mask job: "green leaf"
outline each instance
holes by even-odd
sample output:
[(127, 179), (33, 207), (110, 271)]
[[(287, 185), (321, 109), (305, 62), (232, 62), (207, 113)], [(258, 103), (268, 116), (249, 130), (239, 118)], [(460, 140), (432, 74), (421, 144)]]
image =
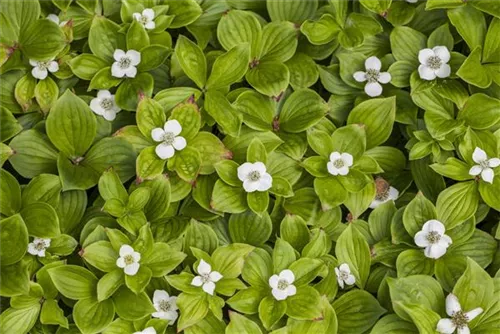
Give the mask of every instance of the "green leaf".
[(97, 295), (98, 301), (102, 301), (108, 299), (112, 295), (125, 283), (123, 270), (120, 268), (116, 268), (116, 269), (104, 275), (99, 281), (97, 285)]
[(335, 207), (341, 204), (345, 201), (347, 196), (347, 192), (344, 188), (342, 184), (340, 183), (339, 178), (328, 176), (329, 177), (315, 178), (314, 181), (314, 188), (321, 202), (323, 210), (327, 210), (331, 208)]
[(141, 266), (136, 274), (131, 276), (129, 275), (125, 275), (125, 282), (127, 287), (132, 291), (137, 294), (142, 293), (150, 281), (152, 276), (152, 270), (145, 266)]
[(413, 304), (405, 303), (398, 302), (398, 306), (407, 313), (409, 317), (418, 329), (419, 333), (436, 333), (437, 324), (440, 319), (439, 314), (423, 306), (417, 304)]
[(389, 98), (385, 98), (371, 99), (361, 103), (354, 108), (349, 115), (348, 120), (348, 124), (363, 124), (365, 127), (367, 148), (371, 148), (379, 145), (385, 142), (389, 137), (391, 133), (396, 113), (396, 100), (393, 96)]
[(3, 266), (14, 264), (22, 258), (26, 252), (28, 245), (28, 231), (23, 220), (19, 214), (17, 214), (10, 217), (0, 220), (0, 242), (2, 246), (0, 249), (0, 259)]
[(487, 309), (490, 304), (493, 296), (491, 292), (494, 290), (493, 285), (493, 281), (489, 275), (473, 260), (469, 258), (467, 261), (467, 268), (454, 287), (453, 292), (458, 298), (463, 310), (472, 310), (473, 308), (480, 307)]
[(93, 298), (89, 298), (87, 299), (80, 300), (74, 305), (73, 314), (73, 318), (78, 328), (84, 333), (97, 333), (107, 328), (109, 324), (113, 321), (115, 313), (115, 308), (112, 300), (107, 300), (100, 302)]
[(36, 20), (36, 21), (28, 27), (20, 31), (20, 37), (19, 41), (24, 55), (30, 59), (42, 61), (55, 57), (65, 46), (66, 42), (62, 31), (59, 26), (48, 20), (44, 19)]
[(57, 290), (64, 296), (70, 299), (78, 300), (90, 298), (96, 296), (96, 290), (98, 281), (94, 274), (85, 268), (74, 265), (65, 265), (49, 269), (48, 272)]
[(225, 133), (234, 137), (238, 137), (240, 133), (242, 118), (241, 116), (222, 93), (218, 91), (211, 91), (206, 93), (205, 100), (205, 108), (208, 113), (220, 126)]
[(233, 242), (237, 242), (249, 244), (255, 246), (259, 246), (265, 243), (270, 237), (272, 230), (272, 224), (270, 216), (265, 212), (259, 215), (251, 211), (248, 210), (242, 213), (232, 214), (229, 220), (229, 233)]
[(44, 301), (42, 307), (40, 315), (40, 323), (45, 324), (59, 325), (62, 327), (68, 328), (69, 324), (67, 319), (64, 315), (63, 310), (59, 306), (56, 300), (49, 299)]
[(94, 140), (96, 133), (96, 119), (89, 107), (84, 101), (69, 90), (67, 90), (57, 101), (52, 108), (46, 122), (47, 134), (53, 144), (62, 152), (72, 159), (83, 156)]
[(190, 79), (192, 79), (199, 88), (205, 88), (207, 77), (207, 68), (206, 59), (204, 55), (202, 50), (196, 44), (192, 42), (187, 38), (182, 35), (180, 35), (177, 41), (175, 49), (175, 54), (178, 61), (183, 70)]
[(261, 131), (268, 131), (272, 130), (272, 125), (274, 117), (274, 106), (272, 100), (266, 96), (262, 95), (257, 92), (252, 90), (248, 90), (239, 95), (233, 105), (235, 108), (243, 114), (243, 120), (245, 124), (253, 129)]
[(301, 53), (296, 53), (293, 57), (288, 60), (285, 64), (288, 68), (290, 73), (290, 84), (294, 90), (304, 89), (309, 87), (316, 83), (319, 77), (319, 72), (315, 62), (311, 57), (305, 54)]
[(266, 2), (268, 11), (272, 21), (288, 21), (296, 23), (300, 23), (303, 21), (312, 17), (316, 11), (318, 7), (318, 1), (316, 0), (304, 2), (291, 3), (281, 0), (271, 0)]
[(116, 23), (103, 16), (94, 16), (90, 29), (88, 39), (89, 47), (93, 54), (109, 63), (113, 60), (113, 54), (116, 49), (124, 49), (125, 44), (124, 36), (120, 39), (120, 26)]
[(489, 25), (488, 31), (486, 35), (484, 44), (483, 49), (483, 53), (482, 58), (483, 62), (487, 63), (496, 61), (495, 55), (498, 53), (500, 46), (499, 36), (500, 32), (500, 20), (498, 17), (493, 19)]
[(280, 22), (272, 22), (265, 25), (262, 31), (262, 39), (260, 49), (261, 58), (268, 60), (272, 60), (276, 61), (285, 62), (293, 56), (296, 50), (298, 43), (297, 33), (298, 33), (296, 26), (290, 22), (284, 21)]
[(14, 176), (7, 171), (1, 168), (0, 173), (0, 178), (3, 180), (0, 184), (0, 193), (2, 198), (2, 202), (0, 204), (0, 213), (5, 216), (11, 216), (15, 214), (20, 211), (22, 203), (21, 202), (21, 188), (18, 182)]
[(458, 183), (444, 190), (438, 197), (436, 205), (437, 213), (437, 218), (445, 225), (447, 229), (450, 229), (461, 224), (474, 215), (477, 209), (479, 199), (479, 195), (476, 182), (472, 181)]
[(170, 28), (178, 28), (186, 26), (192, 23), (198, 19), (202, 13), (202, 9), (198, 3), (194, 0), (168, 0), (164, 3), (169, 6), (168, 11), (168, 15), (174, 15), (174, 19), (170, 25)]
[(415, 64), (409, 61), (404, 60), (400, 60), (391, 64), (391, 65), (387, 71), (391, 74), (391, 84), (399, 88), (408, 87), (410, 84), (410, 79), (411, 75), (415, 70)]
[(0, 141), (2, 142), (6, 141), (11, 138), (18, 134), (23, 129), (22, 127), (13, 115), (8, 109), (4, 107), (0, 107)]
[(390, 6), (391, 8), (391, 4), (392, 0), (360, 0), (360, 3), (367, 9), (377, 14), (385, 13)]
[(328, 110), (328, 104), (315, 92), (309, 89), (304, 89), (293, 92), (287, 99), (284, 104), (279, 117), (279, 129), (285, 131), (295, 133), (301, 132), (313, 126), (325, 116)]
[(300, 28), (301, 32), (305, 35), (311, 44), (317, 45), (321, 45), (326, 44), (335, 39), (341, 29), (339, 25), (336, 23), (335, 19), (332, 15), (328, 14), (324, 14), (318, 19), (320, 20), (312, 21), (308, 20), (303, 23)]
[(230, 322), (226, 329), (225, 334), (238, 334), (242, 333), (253, 334), (262, 334), (262, 332), (258, 325), (244, 316), (239, 314), (235, 312), (230, 311), (229, 314)]
[(145, 180), (152, 179), (159, 176), (163, 173), (165, 167), (166, 161), (159, 158), (155, 151), (155, 146), (151, 146), (142, 150), (139, 155), (137, 159), (136, 171), (137, 175), (140, 179)]
[(24, 206), (20, 213), (27, 227), (29, 235), (42, 238), (52, 238), (58, 236), (60, 232), (59, 220), (56, 211), (48, 204), (41, 202), (37, 202)]
[(365, 151), (367, 143), (365, 126), (357, 124), (352, 124), (336, 129), (332, 135), (333, 145), (333, 150), (337, 152), (342, 153), (346, 152), (351, 154), (353, 157), (355, 162), (362, 156)]
[(394, 57), (399, 61), (407, 61), (413, 64), (418, 64), (418, 54), (420, 50), (426, 48), (427, 43), (427, 39), (425, 35), (420, 32), (409, 27), (399, 26), (394, 28), (390, 35), (391, 48), (393, 52)]
[(347, 263), (356, 279), (356, 285), (362, 288), (365, 286), (370, 270), (370, 250), (367, 242), (360, 232), (350, 224), (342, 233), (338, 239), (335, 250), (339, 263)]
[(162, 107), (158, 102), (148, 97), (145, 97), (139, 101), (137, 108), (136, 117), (137, 125), (143, 136), (149, 139), (151, 138), (151, 131), (155, 128), (163, 128), (166, 121), (166, 117)]
[(465, 41), (471, 50), (474, 50), (477, 46), (482, 47), (486, 32), (486, 23), (484, 15), (482, 12), (472, 6), (461, 6), (447, 11), (448, 17), (459, 33)]
[(423, 228), (422, 227), (428, 220), (435, 219), (437, 216), (436, 209), (432, 203), (421, 193), (418, 193), (405, 208), (403, 216), (403, 223), (405, 228), (412, 237)]
[(104, 200), (112, 199), (113, 198), (118, 199), (123, 202), (127, 202), (128, 198), (128, 194), (125, 188), (122, 184), (120, 179), (116, 172), (112, 169), (105, 171), (102, 175), (99, 180), (99, 192), (101, 196)]
[(255, 248), (251, 246), (244, 244), (235, 243), (226, 246), (218, 247), (212, 255), (212, 260), (214, 264), (214, 269), (222, 274), (224, 278), (237, 278), (241, 274), (246, 256)]
[(195, 324), (206, 316), (209, 310), (208, 306), (208, 302), (204, 295), (199, 294), (197, 295), (182, 293), (177, 300), (177, 304), (179, 308), (181, 314), (179, 318), (177, 326), (179, 330), (183, 330), (186, 328)]
[(427, 47), (432, 48), (436, 46), (446, 46), (448, 50), (452, 50), (454, 45), (454, 39), (449, 29), (449, 25), (448, 24), (444, 24), (432, 32), (427, 42)]
[(117, 252), (113, 248), (110, 242), (106, 241), (97, 241), (84, 248), (82, 257), (89, 263), (93, 266), (102, 271), (106, 272), (110, 272), (117, 268), (116, 261), (119, 257)]
[(250, 52), (248, 44), (241, 44), (232, 48), (225, 53), (217, 57), (212, 67), (211, 73), (206, 84), (206, 89), (218, 89), (223, 88), (241, 80), (247, 71), (250, 58)]
[[(150, 299), (146, 293), (136, 294), (126, 287), (122, 286), (113, 296), (112, 298), (114, 302), (116, 312), (119, 317), (125, 320), (135, 321), (140, 319), (156, 311)], [(130, 307), (130, 305), (135, 305), (135, 307)]]
[[(474, 94), (468, 99), (463, 108), (458, 115), (458, 119), (463, 119), (467, 125), (471, 126), (473, 129), (482, 130), (487, 129), (496, 124), (500, 121), (500, 112), (497, 107), (500, 102), (500, 100), (493, 98), (481, 93), (477, 94)], [(482, 117), (477, 117), (476, 113), (480, 113)]]
[(347, 333), (351, 331), (354, 333), (362, 333), (366, 331), (375, 324), (378, 318), (386, 312), (384, 308), (382, 308), (377, 300), (368, 292), (361, 290), (353, 290), (346, 293), (334, 301), (332, 305), (337, 316), (338, 322), (338, 333)]
[(272, 186), (269, 191), (273, 194), (279, 196), (281, 196), (287, 198), (293, 196), (294, 194), (292, 187), (292, 186), (288, 180), (282, 177), (276, 176), (274, 177), (273, 178), (273, 182)]
[(55, 82), (49, 76), (47, 78), (38, 82), (35, 88), (35, 98), (41, 109), (44, 113), (48, 112), (56, 101), (59, 95), (59, 88)]
[(131, 111), (135, 111), (140, 100), (144, 96), (150, 97), (153, 91), (154, 81), (153, 77), (148, 73), (140, 73), (134, 78), (130, 78), (126, 80), (118, 87), (115, 97), (116, 103), (121, 109)]
[(168, 118), (171, 120), (175, 119), (181, 124), (182, 128), (180, 135), (184, 137), (188, 142), (194, 138), (198, 132), (201, 126), (201, 116), (198, 107), (195, 103), (183, 103), (178, 105), (173, 109), (170, 117)]
[(410, 249), (403, 252), (398, 256), (396, 264), (398, 275), (400, 277), (405, 277), (415, 275), (427, 275), (432, 276), (434, 272), (434, 262), (432, 259), (425, 257), (424, 253), (419, 250)]
[(462, 161), (452, 157), (453, 158), (448, 158), (444, 164), (434, 164), (430, 166), (433, 170), (442, 175), (458, 181), (464, 181), (473, 179), (473, 176), (470, 175), (469, 172), (470, 167), (466, 163)]
[(287, 303), (282, 301), (278, 301), (273, 298), (275, 297), (270, 296), (266, 296), (261, 302), (258, 309), (259, 317), (263, 324), (266, 329), (269, 329), (275, 325), (285, 314), (287, 307)]
[(254, 15), (249, 12), (240, 10), (231, 10), (221, 17), (217, 27), (217, 38), (225, 50), (229, 50), (238, 45), (245, 43), (249, 43), (251, 51), (251, 58), (261, 56), (257, 53), (262, 35), (261, 27), (259, 22)]
[(0, 278), (2, 281), (2, 285), (0, 288), (0, 294), (6, 297), (10, 297), (28, 294), (30, 289), (30, 275), (28, 270), (28, 266), (22, 261), (19, 261), (11, 265), (2, 265), (0, 268)]
[[(186, 254), (175, 250), (171, 247), (164, 243), (157, 242), (153, 244), (151, 254), (144, 259), (143, 264), (147, 266), (152, 272), (152, 277), (161, 277), (166, 275), (180, 265), (186, 257)], [(213, 239), (213, 234), (209, 239)]]
[(136, 67), (140, 71), (150, 71), (160, 67), (171, 52), (171, 49), (167, 47), (162, 45), (155, 44), (151, 45), (145, 47), (141, 49), (141, 63)]
[(419, 333), (416, 327), (412, 323), (405, 321), (401, 319), (395, 314), (390, 314), (385, 316), (378, 321), (373, 328), (371, 333), (374, 334), (417, 334)]
[(412, 315), (407, 313), (404, 307), (400, 307), (402, 303), (420, 305), (425, 308), (439, 313), (444, 307), (444, 295), (441, 286), (436, 280), (429, 276), (421, 275), (414, 275), (412, 276), (396, 279), (392, 278), (388, 278), (388, 282), (393, 306), (396, 313), (400, 317), (405, 320), (410, 321), (412, 320)]
[(38, 318), (41, 306), (40, 303), (32, 306), (25, 308), (20, 309), (8, 308), (0, 315), (0, 331), (8, 333), (28, 333), (35, 324)]
[(102, 69), (109, 65), (108, 63), (100, 58), (92, 54), (83, 53), (72, 59), (68, 63), (73, 73), (78, 77), (85, 80), (90, 80)]
[(320, 300), (320, 296), (317, 290), (309, 286), (303, 286), (298, 288), (297, 287), (297, 292), (294, 296), (289, 296), (286, 300), (287, 305), (286, 310), (286, 314), (290, 317), (299, 320), (312, 320), (321, 317)]
[(259, 62), (255, 65), (251, 65), (245, 76), (248, 83), (256, 90), (260, 93), (272, 97), (277, 97), (285, 91), (288, 86), (290, 79), (290, 74), (288, 68), (282, 63), (272, 60), (264, 60)]
[(220, 162), (229, 161), (225, 160), (231, 157), (231, 152), (227, 149), (219, 138), (211, 133), (203, 131), (200, 131), (196, 136), (191, 142), (191, 145), (197, 149), (200, 154), (201, 158), (201, 165), (199, 173), (203, 175), (206, 175), (214, 173), (216, 169), (214, 166)]
[(457, 71), (457, 75), (466, 82), (481, 88), (486, 88), (490, 86), (492, 81), (492, 78), (486, 67), (481, 64), (481, 47), (479, 46), (472, 51)]
[[(140, 50), (150, 45), (149, 37), (143, 24), (138, 21), (134, 19), (130, 25), (126, 35), (126, 44), (128, 50)], [(141, 63), (143, 60), (141, 58)]]

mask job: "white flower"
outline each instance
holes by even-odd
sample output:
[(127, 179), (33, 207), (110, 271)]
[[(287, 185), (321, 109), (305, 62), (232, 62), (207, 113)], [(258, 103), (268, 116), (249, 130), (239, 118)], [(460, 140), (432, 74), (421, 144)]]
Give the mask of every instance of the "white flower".
[(155, 331), (154, 327), (149, 327), (147, 328), (146, 328), (142, 331), (135, 332), (132, 334), (157, 334), (156, 329)]
[(220, 273), (216, 271), (212, 271), (210, 264), (201, 259), (196, 271), (198, 272), (199, 276), (194, 277), (191, 283), (191, 285), (199, 287), (202, 286), (203, 291), (211, 295), (213, 295), (215, 288), (215, 283), (219, 281), (223, 277)]
[(28, 246), (28, 250), (27, 248), (28, 253), (41, 257), (45, 257), (45, 253), (47, 248), (49, 248), (51, 243), (51, 239), (45, 238), (34, 238), (33, 242), (29, 243)]
[(296, 288), (293, 284), (295, 277), (292, 271), (287, 269), (280, 272), (279, 275), (274, 275), (269, 278), (269, 284), (272, 289), (272, 294), (277, 301), (288, 299), (287, 298), (288, 296), (292, 296), (296, 294)]
[(406, 2), (411, 3), (416, 3), (419, 1), (417, 0), (406, 0)]
[(119, 252), (120, 257), (117, 259), (116, 264), (119, 268), (124, 268), (125, 275), (134, 276), (138, 271), (140, 266), (139, 262), (141, 259), (141, 254), (137, 252), (129, 245), (121, 245)]
[(258, 162), (252, 163), (246, 162), (237, 168), (237, 173), (239, 180), (243, 182), (243, 187), (246, 192), (262, 191), (266, 191), (272, 187), (272, 176), (266, 171), (266, 167), (263, 162)]
[(60, 22), (60, 20), (58, 16), (54, 14), (49, 14), (46, 18), (51, 21), (55, 23), (61, 27), (64, 27), (62, 26), (66, 25), (67, 21), (64, 21)]
[(182, 132), (182, 127), (177, 120), (169, 120), (164, 124), (164, 128), (156, 128), (151, 131), (151, 136), (153, 140), (161, 143), (156, 146), (155, 153), (162, 159), (167, 159), (173, 157), (175, 153), (175, 150), (179, 151), (184, 149), (186, 147), (187, 143), (185, 138), (181, 136), (177, 136)]
[(133, 13), (133, 18), (144, 25), (145, 28), (150, 30), (155, 28), (155, 22), (153, 21), (155, 16), (155, 13), (153, 9), (148, 8), (143, 10), (142, 14), (140, 13)]
[(103, 116), (106, 120), (111, 121), (115, 119), (117, 113), (122, 110), (116, 105), (115, 100), (115, 96), (111, 94), (108, 90), (101, 90), (97, 93), (97, 97), (91, 100), (90, 105), (91, 110), (98, 115)]
[(364, 88), (366, 94), (371, 97), (375, 97), (381, 95), (383, 89), (380, 83), (386, 84), (391, 81), (391, 77), (390, 73), (386, 72), (380, 72), (381, 66), (381, 61), (377, 57), (373, 56), (365, 60), (365, 66), (366, 72), (360, 71), (354, 73), (353, 75), (354, 79), (358, 82), (367, 82)]
[(355, 283), (355, 279), (354, 275), (351, 274), (351, 271), (348, 264), (344, 263), (340, 265), (340, 266), (335, 268), (335, 272), (337, 277), (338, 284), (343, 290), (344, 286), (344, 283), (348, 285), (352, 285)]
[(395, 188), (389, 185), (389, 183), (382, 178), (378, 177), (375, 181), (376, 187), (376, 194), (374, 199), (371, 203), (369, 207), (373, 209), (377, 208), (378, 206), (391, 200), (396, 200), (399, 195), (399, 191)]
[(124, 50), (116, 49), (113, 55), (115, 62), (113, 63), (111, 68), (112, 76), (120, 78), (127, 77), (133, 78), (137, 75), (137, 70), (136, 66), (141, 62), (141, 55), (139, 51), (133, 50), (128, 50), (125, 54)]
[(416, 233), (414, 237), (415, 244), (420, 247), (425, 248), (424, 252), (425, 256), (429, 258), (438, 259), (446, 253), (447, 249), (452, 243), (452, 239), (448, 235), (444, 234), (445, 230), (445, 226), (438, 220), (433, 219), (428, 221), (423, 225), (422, 230)]
[(419, 51), (418, 58), (421, 64), (418, 68), (418, 70), (420, 77), (425, 80), (433, 80), (437, 77), (441, 78), (445, 78), (449, 76), (451, 72), (450, 65), (447, 64), (450, 59), (450, 53), (446, 46), (437, 46), (432, 49), (427, 48)]
[(34, 67), (33, 68), (31, 72), (33, 76), (34, 77), (41, 80), (45, 79), (48, 75), (48, 70), (52, 73), (56, 72), (60, 69), (59, 68), (58, 62), (54, 60), (54, 58), (51, 59), (46, 61), (41, 61), (29, 60), (30, 65)]
[(452, 319), (444, 318), (440, 319), (437, 325), (437, 331), (444, 334), (452, 334), (456, 329), (458, 334), (470, 334), (470, 330), (467, 324), (483, 312), (483, 309), (479, 307), (467, 312), (462, 311), (460, 303), (457, 297), (453, 294), (449, 294), (446, 299), (446, 312)]
[(169, 320), (169, 324), (173, 324), (176, 320), (178, 316), (177, 312), (178, 308), (176, 303), (177, 297), (173, 296), (170, 297), (168, 293), (164, 290), (155, 290), (153, 297), (153, 304), (156, 312), (152, 313), (152, 317), (162, 319)]
[(470, 176), (476, 176), (481, 174), (481, 177), (485, 182), (492, 183), (494, 178), (494, 172), (492, 168), (498, 167), (500, 164), (500, 159), (494, 158), (488, 159), (486, 152), (478, 147), (476, 147), (473, 153), (472, 157), (473, 161), (479, 165), (474, 165), (469, 171)]
[(353, 157), (351, 154), (347, 153), (332, 152), (330, 155), (330, 160), (327, 164), (327, 168), (329, 173), (333, 175), (341, 175), (345, 176), (349, 173), (349, 169), (353, 164)]

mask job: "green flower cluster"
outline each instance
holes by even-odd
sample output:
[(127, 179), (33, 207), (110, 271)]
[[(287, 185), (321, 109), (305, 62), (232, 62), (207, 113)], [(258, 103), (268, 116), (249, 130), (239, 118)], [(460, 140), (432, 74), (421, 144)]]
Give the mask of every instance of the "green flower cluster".
[(111, 334), (204, 334), (361, 334), (500, 333), (500, 4), (493, 0), (53, 0), (0, 1), (0, 333)]

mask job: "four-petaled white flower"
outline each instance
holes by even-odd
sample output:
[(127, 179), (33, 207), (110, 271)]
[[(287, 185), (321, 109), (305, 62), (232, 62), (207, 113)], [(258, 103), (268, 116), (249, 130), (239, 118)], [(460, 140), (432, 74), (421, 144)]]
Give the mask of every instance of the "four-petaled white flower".
[(396, 200), (399, 196), (399, 191), (395, 188), (389, 185), (389, 183), (382, 178), (378, 177), (375, 181), (376, 187), (376, 194), (374, 199), (371, 203), (369, 207), (373, 209), (377, 208), (378, 206), (391, 200)]
[(352, 285), (355, 283), (355, 279), (354, 275), (351, 274), (351, 271), (348, 264), (344, 263), (339, 266), (340, 267), (335, 267), (335, 271), (337, 278), (338, 284), (343, 290), (344, 286), (344, 283), (348, 285)]
[(494, 172), (492, 168), (498, 167), (500, 164), (500, 158), (494, 158), (488, 159), (486, 152), (478, 147), (476, 147), (473, 153), (472, 157), (473, 161), (479, 165), (475, 165), (469, 170), (469, 174), (473, 176), (481, 175), (481, 177), (485, 182), (492, 183), (494, 178)]
[(418, 71), (421, 79), (428, 80), (433, 80), (437, 77), (441, 78), (445, 78), (449, 76), (451, 72), (451, 67), (447, 64), (450, 59), (450, 53), (446, 46), (437, 46), (432, 49), (428, 48), (420, 50), (418, 56), (420, 64), (418, 68)]
[(153, 297), (153, 304), (156, 312), (152, 313), (152, 317), (162, 319), (168, 320), (169, 324), (173, 324), (176, 320), (178, 316), (177, 310), (178, 310), (177, 303), (176, 305), (177, 297), (175, 296), (171, 296), (164, 290), (155, 290)]
[(150, 30), (155, 28), (155, 22), (153, 21), (155, 16), (155, 13), (153, 9), (147, 8), (142, 11), (142, 15), (141, 13), (133, 13), (133, 18), (139, 22), (144, 25), (145, 28)]
[(425, 256), (429, 258), (438, 259), (446, 253), (448, 247), (452, 244), (452, 240), (449, 236), (445, 234), (445, 226), (438, 220), (433, 219), (428, 221), (423, 225), (422, 230), (416, 233), (414, 237), (415, 244), (420, 247), (425, 248), (424, 252)]
[(136, 66), (141, 62), (141, 55), (139, 51), (133, 50), (129, 50), (125, 53), (122, 49), (118, 49), (114, 51), (113, 56), (115, 60), (111, 68), (112, 76), (120, 78), (126, 77), (133, 78), (136, 76), (137, 72)]
[(194, 277), (191, 283), (191, 285), (199, 287), (201, 286), (204, 291), (209, 294), (213, 295), (216, 285), (215, 283), (224, 277), (220, 273), (216, 271), (212, 271), (211, 265), (204, 261), (205, 260), (201, 260), (197, 268), (197, 271), (199, 275)]
[(146, 328), (142, 331), (135, 332), (132, 334), (157, 334), (156, 329), (155, 331), (154, 327), (149, 327), (147, 328)]
[(345, 176), (349, 173), (349, 169), (353, 164), (353, 157), (351, 154), (347, 153), (332, 152), (330, 155), (330, 160), (327, 164), (327, 168), (329, 173), (336, 176), (339, 175)]
[(186, 147), (187, 143), (185, 138), (178, 135), (182, 132), (182, 127), (177, 120), (169, 120), (164, 124), (164, 128), (156, 128), (151, 131), (151, 135), (153, 140), (161, 143), (156, 146), (155, 151), (159, 158), (163, 159), (167, 159), (173, 157), (176, 150), (178, 151), (182, 150)]
[(46, 249), (50, 247), (51, 241), (51, 239), (45, 238), (34, 238), (33, 242), (29, 243), (27, 251), (31, 254), (37, 256), (41, 257), (45, 257)]
[(117, 113), (122, 110), (116, 105), (115, 100), (115, 96), (111, 94), (108, 90), (98, 90), (97, 97), (91, 100), (90, 105), (91, 110), (96, 114), (104, 117), (106, 120), (111, 121), (115, 119)]
[(458, 334), (470, 334), (470, 330), (467, 324), (483, 312), (483, 308), (479, 307), (467, 312), (462, 311), (460, 303), (458, 299), (455, 295), (450, 293), (446, 299), (446, 313), (452, 318), (444, 318), (440, 319), (437, 325), (437, 331), (443, 334), (452, 334), (456, 329)]
[(57, 61), (55, 61), (53, 57), (52, 59), (45, 61), (41, 61), (29, 60), (30, 65), (34, 67), (33, 68), (31, 72), (33, 76), (34, 77), (38, 79), (43, 80), (48, 76), (48, 70), (52, 73), (56, 72), (59, 70), (59, 66)]
[(120, 257), (117, 259), (116, 264), (119, 268), (123, 268), (126, 275), (133, 276), (138, 272), (140, 266), (139, 262), (141, 259), (141, 254), (137, 252), (129, 245), (121, 245), (119, 252)]
[(361, 82), (367, 82), (364, 88), (365, 93), (371, 97), (375, 97), (381, 95), (383, 89), (381, 83), (386, 84), (391, 81), (391, 77), (390, 73), (386, 72), (380, 72), (381, 67), (382, 65), (380, 60), (377, 57), (373, 56), (365, 59), (365, 66), (366, 72), (360, 71), (354, 73), (353, 76), (356, 81)]
[(46, 18), (55, 23), (61, 27), (64, 27), (62, 26), (66, 25), (67, 21), (64, 21), (60, 22), (60, 20), (58, 16), (54, 14), (49, 14)]
[(266, 167), (263, 162), (258, 162), (252, 163), (246, 162), (237, 168), (237, 173), (239, 180), (243, 182), (243, 187), (246, 192), (262, 191), (266, 191), (272, 187), (272, 176), (266, 171)]
[(287, 269), (280, 272), (279, 275), (272, 275), (269, 279), (269, 284), (272, 289), (272, 294), (277, 301), (288, 299), (287, 298), (296, 294), (296, 288), (293, 284), (295, 277), (292, 271)]

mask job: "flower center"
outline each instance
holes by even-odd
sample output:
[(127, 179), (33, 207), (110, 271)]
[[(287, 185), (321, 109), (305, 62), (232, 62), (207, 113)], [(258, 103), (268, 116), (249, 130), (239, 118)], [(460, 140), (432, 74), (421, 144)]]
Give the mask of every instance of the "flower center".
[(436, 231), (432, 231), (427, 234), (427, 240), (431, 243), (436, 243), (441, 239), (441, 235), (437, 232)]
[(134, 257), (131, 255), (127, 255), (124, 257), (124, 261), (126, 265), (129, 265), (135, 263)]
[(280, 290), (284, 290), (288, 288), (289, 284), (286, 280), (279, 280), (278, 283), (277, 288)]
[(45, 248), (45, 243), (43, 242), (39, 242), (35, 243), (35, 249), (39, 251), (44, 250)]
[(103, 109), (108, 110), (112, 109), (113, 105), (113, 103), (112, 99), (106, 98), (101, 100), (100, 105)]
[(467, 325), (469, 320), (466, 314), (462, 311), (457, 311), (459, 312), (455, 312), (452, 317), (452, 321), (455, 325), (455, 326), (459, 328), (463, 328)]
[(365, 76), (366, 80), (370, 83), (377, 82), (379, 78), (380, 75), (378, 70), (372, 69), (368, 69), (365, 74)]
[(39, 69), (44, 70), (48, 68), (50, 63), (49, 61), (42, 61), (38, 62), (38, 65)]
[(339, 168), (341, 168), (345, 166), (345, 162), (341, 159), (338, 159), (334, 161), (333, 162), (334, 167)]
[(348, 279), (349, 273), (345, 272), (346, 271), (341, 271), (340, 274), (340, 278), (345, 281)]
[(440, 68), (442, 63), (441, 59), (437, 56), (432, 56), (427, 59), (427, 64), (431, 69), (436, 70)]
[(211, 281), (210, 278), (209, 274), (204, 274), (200, 275), (201, 279), (204, 284), (209, 282)]
[(139, 21), (144, 24), (148, 23), (149, 21), (147, 17), (145, 16), (141, 16), (140, 20)]
[(165, 300), (161, 300), (159, 303), (159, 307), (163, 312), (167, 312), (171, 310), (171, 305), (169, 301)]
[(131, 59), (128, 57), (122, 57), (118, 62), (119, 67), (122, 69), (124, 69), (128, 68), (131, 64)]
[(259, 172), (257, 171), (251, 171), (253, 172), (249, 173), (248, 178), (252, 181), (257, 181), (259, 180), (261, 176)]
[(483, 160), (485, 161), (481, 161), (479, 164), (483, 170), (484, 169), (489, 168), (489, 165), (487, 160)]
[(163, 140), (165, 144), (170, 145), (174, 143), (175, 137), (174, 133), (170, 132), (166, 132), (163, 136)]

